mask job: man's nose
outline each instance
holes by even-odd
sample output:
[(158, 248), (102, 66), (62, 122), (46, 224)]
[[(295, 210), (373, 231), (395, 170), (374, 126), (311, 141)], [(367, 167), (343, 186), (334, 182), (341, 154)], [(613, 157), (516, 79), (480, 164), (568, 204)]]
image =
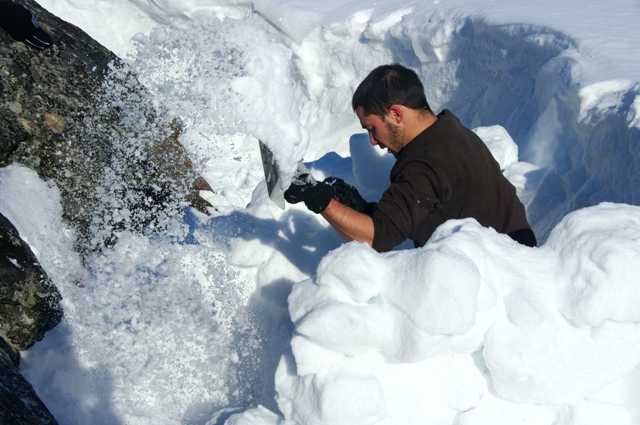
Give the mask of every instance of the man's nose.
[(375, 139), (371, 132), (368, 133), (371, 145), (374, 146), (378, 145), (378, 143)]

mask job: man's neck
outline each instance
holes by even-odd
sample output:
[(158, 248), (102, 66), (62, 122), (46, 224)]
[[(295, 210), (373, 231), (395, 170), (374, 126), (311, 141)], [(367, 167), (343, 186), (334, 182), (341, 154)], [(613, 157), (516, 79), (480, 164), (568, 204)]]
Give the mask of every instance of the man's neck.
[(404, 121), (404, 125), (405, 137), (407, 141), (405, 145), (409, 143), (425, 130), (436, 122), (438, 118), (436, 115), (429, 111), (424, 112), (410, 109), (405, 113), (412, 115), (409, 119)]

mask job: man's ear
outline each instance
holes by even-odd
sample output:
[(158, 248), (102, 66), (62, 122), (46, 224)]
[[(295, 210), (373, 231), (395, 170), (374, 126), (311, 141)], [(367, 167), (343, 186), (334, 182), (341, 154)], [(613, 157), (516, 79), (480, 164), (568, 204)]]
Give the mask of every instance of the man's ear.
[(400, 105), (398, 105), (394, 104), (389, 107), (389, 111), (388, 115), (390, 120), (397, 125), (398, 125), (403, 122), (404, 118), (404, 111)]

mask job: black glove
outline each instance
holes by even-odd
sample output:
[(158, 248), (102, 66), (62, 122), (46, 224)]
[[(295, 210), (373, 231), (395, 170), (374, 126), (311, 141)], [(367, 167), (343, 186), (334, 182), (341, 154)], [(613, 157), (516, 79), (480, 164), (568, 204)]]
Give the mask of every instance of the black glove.
[(21, 5), (10, 1), (0, 1), (0, 24), (9, 34), (14, 40), (23, 42), (35, 48), (42, 50), (52, 46), (53, 42), (52, 37), (46, 32), (38, 27), (35, 19), (30, 11)]
[(329, 177), (324, 180), (324, 182), (332, 187), (335, 193), (334, 198), (342, 204), (362, 213), (366, 213), (368, 210), (368, 203), (361, 196), (355, 187), (345, 182), (342, 179), (334, 177)]
[(316, 182), (310, 175), (305, 173), (297, 176), (291, 183), (290, 187), (285, 191), (284, 196), (286, 201), (293, 204), (301, 202), (304, 202), (308, 209), (318, 214), (324, 211), (334, 197), (335, 193), (333, 188), (329, 185), (323, 182)]

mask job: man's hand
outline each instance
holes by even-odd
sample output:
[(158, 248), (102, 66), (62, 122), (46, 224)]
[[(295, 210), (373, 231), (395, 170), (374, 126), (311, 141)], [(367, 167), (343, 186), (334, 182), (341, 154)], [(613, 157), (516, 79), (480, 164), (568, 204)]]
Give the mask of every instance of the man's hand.
[(43, 50), (53, 45), (52, 37), (45, 31), (39, 28), (31, 12), (21, 5), (10, 1), (0, 1), (0, 24), (9, 34), (14, 40), (23, 42), (37, 49)]
[(290, 187), (285, 191), (284, 196), (286, 201), (293, 204), (301, 202), (304, 202), (308, 209), (318, 214), (323, 212), (335, 196), (335, 192), (333, 187), (323, 182), (318, 182), (311, 176), (307, 173), (297, 176), (291, 183)]
[(328, 177), (323, 181), (333, 188), (335, 193), (334, 198), (342, 204), (355, 210), (356, 211), (370, 215), (369, 212), (370, 207), (366, 200), (364, 200), (355, 187), (345, 182), (342, 179), (334, 177)]
[(372, 204), (367, 204), (358, 193), (357, 189), (338, 178), (330, 177), (321, 182), (317, 182), (307, 171), (296, 176), (284, 195), (287, 202), (294, 203), (304, 202), (308, 209), (323, 216), (339, 234), (349, 241), (356, 240), (372, 245), (374, 234), (374, 225), (370, 216), (357, 211), (355, 207), (366, 209)]

